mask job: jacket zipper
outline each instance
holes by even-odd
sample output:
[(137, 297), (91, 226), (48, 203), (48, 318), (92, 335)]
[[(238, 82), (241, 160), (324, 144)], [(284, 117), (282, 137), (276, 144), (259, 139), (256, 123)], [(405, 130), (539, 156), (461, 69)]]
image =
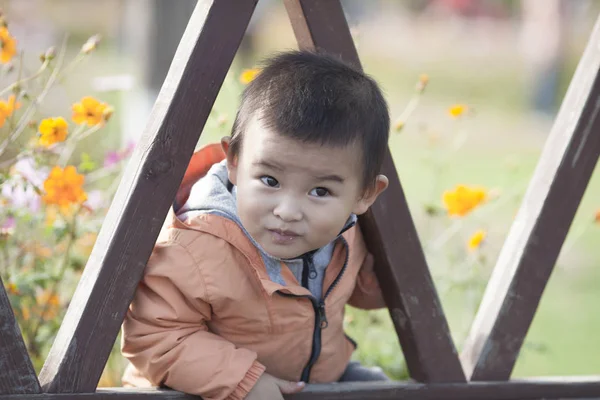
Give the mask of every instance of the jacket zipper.
[(308, 383), (309, 381), (312, 368), (319, 358), (321, 350), (321, 333), (323, 329), (327, 328), (328, 324), (325, 308), (325, 301), (331, 292), (339, 282), (345, 271), (347, 266), (349, 255), (349, 250), (347, 241), (342, 237), (340, 237), (346, 248), (346, 257), (342, 268), (339, 273), (326, 292), (321, 301), (318, 301), (313, 295), (294, 295), (277, 291), (278, 294), (289, 297), (304, 298), (308, 298), (312, 303), (315, 314), (315, 324), (313, 334), (313, 340), (311, 352), (308, 362), (304, 368), (301, 375), (301, 381)]

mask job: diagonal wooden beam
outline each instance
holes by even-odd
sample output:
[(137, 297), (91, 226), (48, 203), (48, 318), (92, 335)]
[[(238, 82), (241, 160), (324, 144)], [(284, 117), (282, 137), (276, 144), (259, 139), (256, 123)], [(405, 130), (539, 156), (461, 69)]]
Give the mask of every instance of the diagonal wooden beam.
[[(366, 215), (362, 216), (359, 222), (369, 249), (374, 255), (377, 267), (376, 272), (406, 359), (408, 368), (413, 379), (423, 382), (465, 382), (465, 377), (435, 288), (425, 258), (391, 155), (388, 148), (382, 171), (389, 179), (389, 187)], [(357, 67), (362, 67), (339, 0), (284, 0), (300, 49), (321, 49), (338, 56)]]
[(256, 4), (256, 0), (207, 0), (199, 1), (191, 17), (141, 139), (127, 167), (84, 272), (40, 376), (44, 390), (48, 392), (91, 392), (95, 390), (129, 304), (133, 296), (155, 242), (213, 104), (239, 45)]
[(23, 340), (20, 329), (16, 320), (8, 297), (1, 279), (0, 280), (0, 395), (17, 394), (30, 394), (41, 393), (41, 388), (35, 371)]
[(472, 380), (507, 380), (510, 376), (544, 290), (600, 153), (600, 45), (600, 18), (595, 27), (564, 100), (519, 211), (501, 252), (461, 355), (462, 361)]

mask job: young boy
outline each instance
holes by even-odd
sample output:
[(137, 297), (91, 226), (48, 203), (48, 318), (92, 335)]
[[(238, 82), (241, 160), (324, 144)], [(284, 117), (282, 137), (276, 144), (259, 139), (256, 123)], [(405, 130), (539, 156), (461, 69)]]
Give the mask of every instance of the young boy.
[(389, 117), (386, 103), (375, 81), (333, 57), (307, 52), (287, 52), (274, 57), (244, 92), (231, 137), (222, 140), (222, 162), (216, 162), (200, 180), (194, 164), (206, 156), (211, 163), (220, 159), (213, 145), (193, 157), (175, 202), (123, 324), (122, 352), (131, 363), (124, 377), (125, 386), (161, 385), (209, 399), (282, 399), (282, 394), (300, 391), (306, 383), (387, 379), (383, 373), (349, 361), (356, 344), (343, 333), (344, 306), (348, 304), (368, 310), (385, 306), (373, 269), (373, 257), (367, 253), (355, 216), (365, 213), (389, 182), (379, 172), (388, 142)]

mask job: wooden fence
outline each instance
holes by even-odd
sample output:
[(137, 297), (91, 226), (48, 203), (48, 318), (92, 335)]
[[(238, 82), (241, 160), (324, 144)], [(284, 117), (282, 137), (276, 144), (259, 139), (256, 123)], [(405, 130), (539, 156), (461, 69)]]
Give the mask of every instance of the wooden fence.
[[(286, 397), (290, 399), (515, 399), (600, 398), (600, 377), (510, 380), (510, 375), (562, 245), (596, 163), (600, 149), (600, 24), (596, 24), (554, 125), (522, 205), (500, 255), (461, 356), (457, 353), (389, 150), (383, 168), (391, 186), (359, 223), (376, 260), (377, 274), (412, 378), (419, 383), (352, 383), (309, 386), (304, 392)], [(0, 400), (100, 398), (181, 399), (194, 397), (167, 390), (96, 389), (97, 385), (129, 304), (210, 111), (252, 15), (257, 0), (200, 0), (192, 15), (142, 137), (127, 168), (60, 329), (39, 377), (35, 373), (3, 286), (0, 284)], [(284, 0), (300, 49), (325, 49), (360, 68), (360, 63), (339, 0)]]

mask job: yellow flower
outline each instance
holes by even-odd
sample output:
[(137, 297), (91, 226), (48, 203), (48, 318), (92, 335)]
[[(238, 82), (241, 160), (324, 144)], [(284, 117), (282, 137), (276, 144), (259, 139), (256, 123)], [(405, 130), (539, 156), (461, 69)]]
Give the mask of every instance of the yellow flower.
[(451, 106), (448, 111), (449, 115), (453, 118), (458, 118), (466, 112), (468, 111), (468, 106), (467, 106), (463, 104), (456, 104), (452, 106)]
[(16, 102), (16, 97), (12, 94), (7, 101), (0, 100), (0, 128), (5, 124), (6, 119), (10, 117), (16, 109), (20, 108), (21, 104), (18, 102)]
[(17, 285), (13, 282), (11, 282), (7, 284), (7, 290), (9, 294), (17, 295), (21, 293), (19, 291), (17, 287)]
[(469, 251), (473, 251), (479, 248), (484, 240), (487, 234), (486, 231), (482, 230), (477, 230), (469, 239), (467, 244)]
[(77, 173), (75, 166), (68, 166), (63, 169), (57, 166), (54, 166), (44, 184), (45, 195), (43, 196), (43, 200), (46, 204), (59, 206), (63, 212), (67, 212), (70, 206), (74, 204), (82, 204), (87, 198), (87, 194), (82, 188), (84, 181), (84, 176)]
[(240, 77), (240, 81), (244, 84), (248, 84), (253, 80), (254, 80), (256, 76), (260, 73), (260, 69), (256, 68), (252, 68), (254, 69), (247, 69), (243, 71)]
[(44, 146), (48, 147), (54, 144), (59, 142), (63, 142), (66, 138), (68, 133), (68, 127), (67, 123), (65, 119), (61, 117), (55, 118), (47, 118), (41, 121), (38, 129), (40, 134), (39, 143)]
[(103, 103), (92, 97), (88, 96), (81, 99), (80, 103), (73, 104), (72, 108), (73, 114), (72, 118), (75, 123), (79, 125), (86, 123), (87, 125), (92, 126), (98, 125), (104, 122), (109, 118), (111, 113), (107, 111), (111, 109), (107, 103)]
[(445, 191), (442, 198), (445, 208), (447, 209), (448, 215), (465, 216), (487, 199), (487, 191), (482, 188), (473, 188), (463, 185), (459, 185), (452, 191)]
[(15, 38), (11, 36), (7, 28), (5, 27), (0, 27), (0, 62), (4, 64), (8, 63), (12, 59), (16, 53), (16, 42)]

